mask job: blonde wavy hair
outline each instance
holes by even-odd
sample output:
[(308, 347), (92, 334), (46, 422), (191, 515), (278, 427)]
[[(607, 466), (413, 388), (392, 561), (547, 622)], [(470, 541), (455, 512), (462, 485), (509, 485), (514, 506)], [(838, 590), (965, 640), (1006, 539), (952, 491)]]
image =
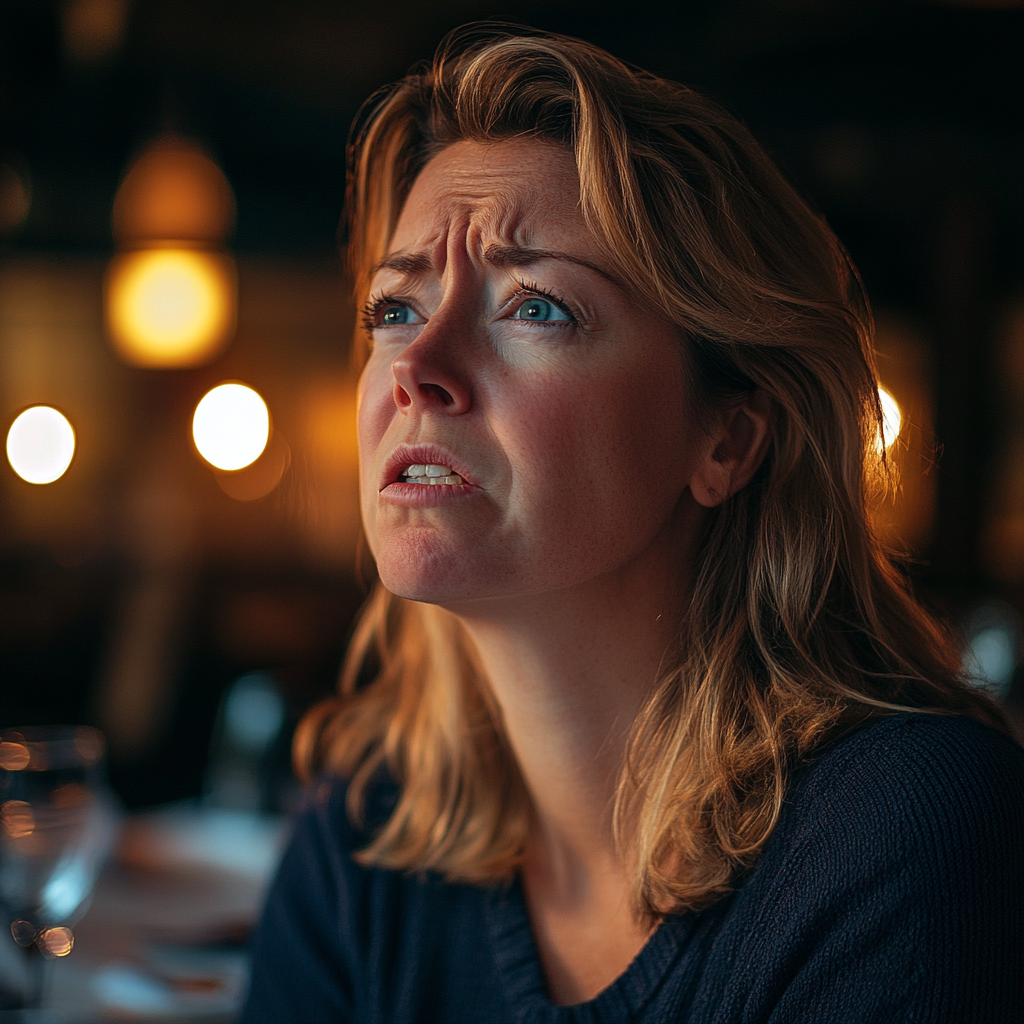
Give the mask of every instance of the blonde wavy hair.
[[(383, 257), (410, 185), (431, 156), (458, 140), (491, 141), (527, 136), (554, 142), (574, 155), (579, 174), (582, 213), (622, 281), (679, 327), (696, 401), (728, 404), (760, 389), (775, 404), (770, 450), (753, 481), (710, 514), (696, 563), (688, 612), (633, 730), (615, 801), (615, 830), (630, 865), (635, 911), (651, 916), (709, 905), (754, 863), (775, 825), (793, 769), (869, 716), (907, 710), (966, 714), (1003, 728), (998, 708), (960, 679), (958, 647), (916, 601), (871, 526), (870, 497), (887, 479), (868, 304), (855, 268), (833, 233), (793, 190), (740, 122), (695, 91), (630, 67), (581, 40), (509, 26), (477, 24), (455, 31), (441, 45), (433, 61), (370, 99), (353, 128), (347, 198), (348, 251), (358, 299), (365, 299), (372, 267)], [(484, 884), (513, 875), (522, 858), (530, 804), (503, 730), (502, 718), (464, 628), (445, 610), (396, 598), (378, 583), (357, 622), (337, 696), (310, 711), (297, 731), (294, 760), (305, 777), (326, 767), (349, 779), (348, 812), (359, 822), (370, 783), (384, 771), (399, 785), (397, 804), (358, 857), (365, 865), (438, 872), (452, 880)]]

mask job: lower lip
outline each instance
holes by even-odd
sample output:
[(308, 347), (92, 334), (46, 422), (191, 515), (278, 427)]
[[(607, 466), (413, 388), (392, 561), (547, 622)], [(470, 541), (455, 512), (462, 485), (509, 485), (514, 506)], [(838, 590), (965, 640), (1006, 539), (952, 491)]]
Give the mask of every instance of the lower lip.
[(379, 492), (379, 496), (392, 503), (414, 507), (432, 507), (468, 497), (478, 492), (478, 488), (470, 484), (446, 485), (429, 485), (395, 482), (385, 487)]

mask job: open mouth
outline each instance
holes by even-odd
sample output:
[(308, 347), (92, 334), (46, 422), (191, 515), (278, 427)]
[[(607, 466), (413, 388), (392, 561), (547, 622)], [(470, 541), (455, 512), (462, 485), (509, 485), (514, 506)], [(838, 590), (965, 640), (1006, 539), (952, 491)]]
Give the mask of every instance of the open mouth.
[(464, 482), (462, 477), (452, 471), (451, 467), (437, 464), (412, 464), (399, 474), (397, 482), (422, 485), (446, 485), (451, 486), (458, 485)]

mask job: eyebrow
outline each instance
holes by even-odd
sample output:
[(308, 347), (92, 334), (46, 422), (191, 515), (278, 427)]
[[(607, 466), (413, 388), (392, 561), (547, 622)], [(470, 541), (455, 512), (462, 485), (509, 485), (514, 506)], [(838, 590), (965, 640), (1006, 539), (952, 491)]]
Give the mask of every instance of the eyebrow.
[(397, 251), (384, 258), (372, 268), (371, 277), (382, 270), (391, 270), (409, 276), (416, 276), (428, 273), (432, 266), (432, 260), (426, 254)]
[(501, 267), (519, 267), (529, 265), (544, 260), (553, 260), (566, 262), (585, 267), (615, 284), (619, 283), (609, 272), (597, 265), (565, 251), (541, 248), (503, 245), (488, 246), (483, 255), (484, 260), (494, 266)]
[[(552, 249), (495, 244), (488, 247), (483, 254), (484, 261), (493, 266), (502, 268), (527, 266), (545, 260), (554, 260), (583, 266), (616, 285), (620, 284), (610, 273), (597, 265), (567, 252)], [(372, 269), (371, 276), (382, 270), (390, 270), (409, 276), (420, 276), (429, 273), (433, 267), (433, 261), (427, 254), (397, 250), (383, 259)]]

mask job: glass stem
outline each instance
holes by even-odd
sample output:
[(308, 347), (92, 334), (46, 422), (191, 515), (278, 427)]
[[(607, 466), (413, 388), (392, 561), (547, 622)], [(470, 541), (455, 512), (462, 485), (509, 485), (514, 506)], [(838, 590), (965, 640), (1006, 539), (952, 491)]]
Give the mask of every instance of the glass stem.
[(37, 1009), (42, 1006), (45, 994), (46, 968), (46, 959), (38, 948), (35, 941), (25, 948), (27, 973), (24, 1001), (24, 1009)]

